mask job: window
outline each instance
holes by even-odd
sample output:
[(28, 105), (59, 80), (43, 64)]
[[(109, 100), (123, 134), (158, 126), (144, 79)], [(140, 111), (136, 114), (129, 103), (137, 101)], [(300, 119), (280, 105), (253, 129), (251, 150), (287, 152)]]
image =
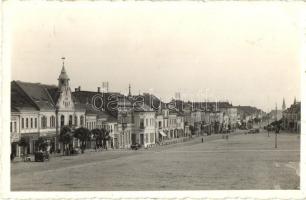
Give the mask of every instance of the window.
[(17, 132), (17, 122), (14, 122), (14, 132)]
[(47, 127), (47, 117), (46, 116), (42, 116), (41, 119), (41, 128), (43, 128), (43, 129)]
[(148, 119), (146, 119), (146, 126), (148, 126)]
[(80, 125), (83, 126), (84, 124), (84, 116), (81, 116), (80, 119)]
[(50, 118), (50, 127), (55, 127), (55, 118), (56, 117), (52, 116)]
[(10, 132), (12, 132), (12, 122), (10, 122)]
[(28, 122), (28, 118), (26, 118), (26, 128), (30, 127), (29, 126)]
[(69, 115), (69, 126), (72, 126), (72, 115)]
[(150, 136), (150, 142), (153, 143), (154, 143), (154, 133), (151, 133)]
[(140, 128), (144, 128), (144, 119), (140, 119)]
[(22, 129), (24, 129), (24, 118), (22, 118)]
[(65, 118), (64, 115), (61, 115), (61, 126), (64, 126), (64, 122)]
[(75, 114), (74, 119), (74, 125), (77, 126), (78, 125), (77, 116)]
[(37, 118), (35, 118), (35, 128), (37, 128)]
[(30, 123), (31, 121), (30, 125), (31, 123), (31, 128), (33, 128), (33, 119), (32, 117)]

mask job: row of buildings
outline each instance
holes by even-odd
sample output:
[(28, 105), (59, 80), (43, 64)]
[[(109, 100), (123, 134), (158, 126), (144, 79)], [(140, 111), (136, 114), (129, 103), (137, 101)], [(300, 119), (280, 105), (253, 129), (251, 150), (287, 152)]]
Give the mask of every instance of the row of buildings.
[[(19, 156), (21, 153), (21, 148), (17, 145), (21, 137), (27, 141), (28, 145), (26, 148), (27, 153), (32, 153), (37, 150), (36, 140), (41, 137), (48, 141), (52, 149), (57, 150), (60, 146), (58, 139), (61, 127), (68, 125), (74, 130), (80, 127), (85, 127), (91, 130), (98, 128), (103, 128), (108, 130), (111, 139), (108, 143), (109, 147), (114, 148), (130, 148), (131, 144), (137, 143), (145, 147), (165, 140), (182, 137), (189, 137), (193, 135), (217, 133), (230, 129), (234, 129), (240, 119), (238, 112), (239, 108), (233, 106), (227, 102), (188, 102), (175, 99), (167, 103), (163, 102), (153, 94), (145, 93), (141, 95), (132, 95), (130, 87), (128, 95), (112, 92), (101, 92), (99, 87), (94, 91), (83, 91), (80, 86), (74, 90), (71, 89), (68, 76), (63, 62), (62, 70), (58, 78), (58, 85), (52, 85), (15, 81), (11, 81), (11, 150), (13, 154)], [(78, 145), (76, 138), (73, 143), (74, 147)]]
[(301, 129), (301, 102), (297, 102), (296, 99), (295, 99), (293, 104), (288, 108), (286, 109), (284, 101), (283, 102), (282, 121), (282, 125), (284, 129), (291, 132), (295, 132), (300, 133)]

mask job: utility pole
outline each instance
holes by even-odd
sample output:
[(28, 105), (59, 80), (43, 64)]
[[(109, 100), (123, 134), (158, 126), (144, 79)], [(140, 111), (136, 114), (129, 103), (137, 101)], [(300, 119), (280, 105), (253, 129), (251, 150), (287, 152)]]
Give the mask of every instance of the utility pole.
[(270, 127), (269, 122), (270, 114), (268, 109), (268, 115), (267, 113), (268, 121), (267, 129), (268, 133), (268, 138), (269, 136)]
[(275, 123), (276, 121), (275, 134), (275, 148), (277, 148), (277, 135), (279, 131), (279, 125), (277, 123), (277, 102), (276, 105), (276, 118), (275, 116), (276, 120)]

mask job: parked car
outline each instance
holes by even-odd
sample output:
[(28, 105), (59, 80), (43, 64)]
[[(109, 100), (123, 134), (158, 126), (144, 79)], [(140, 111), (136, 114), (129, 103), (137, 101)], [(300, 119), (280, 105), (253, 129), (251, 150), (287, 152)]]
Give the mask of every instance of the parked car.
[(34, 153), (34, 158), (35, 162), (45, 162), (43, 161), (48, 160), (49, 162), (50, 158), (49, 153), (46, 151), (38, 151)]
[(140, 144), (136, 143), (137, 144), (132, 144), (131, 147), (132, 150), (137, 150), (142, 146)]
[(75, 148), (71, 150), (71, 154), (74, 155), (80, 154), (81, 150), (79, 148)]
[(247, 132), (250, 133), (254, 134), (255, 133), (255, 129), (251, 129)]

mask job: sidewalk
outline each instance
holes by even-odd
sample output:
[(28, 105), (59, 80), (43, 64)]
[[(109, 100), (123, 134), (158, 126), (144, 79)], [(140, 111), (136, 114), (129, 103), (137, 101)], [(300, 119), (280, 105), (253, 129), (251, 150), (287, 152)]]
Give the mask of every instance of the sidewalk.
[[(206, 142), (215, 140), (220, 139), (225, 139), (225, 137), (223, 137), (227, 134), (223, 134), (219, 133), (221, 134), (204, 135), (202, 136), (202, 135), (190, 137), (177, 138), (169, 140), (164, 141), (158, 144), (153, 144), (149, 146), (146, 148), (141, 148), (136, 151), (142, 151), (158, 149), (170, 147), (174, 147), (181, 144), (187, 144), (185, 145), (192, 144), (200, 143), (202, 142), (202, 138), (204, 143)], [(96, 151), (95, 149), (86, 149), (85, 154), (81, 154), (71, 155), (74, 156), (103, 152), (127, 152), (134, 151), (129, 148), (127, 149), (111, 149), (112, 148), (105, 150), (105, 149)], [(243, 134), (247, 131), (245, 130), (235, 130), (237, 131), (228, 134), (229, 138), (236, 135)], [(52, 160), (59, 157), (63, 157), (62, 153), (58, 153), (56, 154), (50, 154), (50, 159), (52, 163)], [(22, 158), (23, 157), (15, 157), (14, 161), (10, 162), (13, 163), (24, 162)], [(30, 161), (24, 161), (27, 162), (34, 162), (34, 155), (28, 155), (29, 158), (30, 156)]]

